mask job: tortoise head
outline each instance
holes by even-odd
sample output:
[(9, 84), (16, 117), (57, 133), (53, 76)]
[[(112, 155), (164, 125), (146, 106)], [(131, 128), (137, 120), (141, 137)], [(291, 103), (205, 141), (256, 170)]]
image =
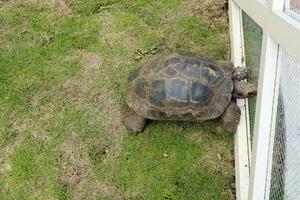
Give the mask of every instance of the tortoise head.
[(252, 97), (257, 95), (257, 86), (255, 84), (249, 83), (242, 81), (240, 81), (234, 80), (234, 87), (233, 91), (232, 96), (239, 99)]

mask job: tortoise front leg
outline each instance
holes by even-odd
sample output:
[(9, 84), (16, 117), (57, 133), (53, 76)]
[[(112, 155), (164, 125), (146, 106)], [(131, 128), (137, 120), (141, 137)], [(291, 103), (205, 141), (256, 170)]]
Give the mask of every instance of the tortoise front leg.
[(140, 116), (139, 116), (135, 113), (133, 113), (133, 114), (128, 117), (127, 116), (126, 123), (127, 127), (132, 131), (138, 133), (143, 132), (144, 129), (146, 124), (146, 119)]
[(239, 107), (236, 103), (233, 102), (232, 101), (226, 109), (221, 118), (222, 129), (230, 133), (235, 133), (237, 129), (239, 122), (241, 114), (241, 111)]

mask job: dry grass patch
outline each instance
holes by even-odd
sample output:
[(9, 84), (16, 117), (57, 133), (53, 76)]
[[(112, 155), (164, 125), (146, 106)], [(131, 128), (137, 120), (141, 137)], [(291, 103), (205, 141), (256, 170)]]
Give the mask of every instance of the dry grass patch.
[(8, 143), (0, 152), (0, 157), (5, 157), (11, 155), (17, 147), (21, 146), (24, 140), (24, 139), (26, 132), (27, 131), (28, 131), (33, 127), (32, 122), (31, 120), (19, 118), (11, 122), (8, 126), (8, 132), (13, 133), (16, 135), (13, 143)]
[(94, 70), (95, 68), (96, 70), (100, 68), (101, 64), (101, 59), (100, 55), (95, 53), (89, 52), (86, 52), (82, 53), (80, 62), (85, 68)]
[[(13, 142), (11, 142), (4, 144), (3, 145), (3, 148), (0, 148), (0, 176), (2, 173), (3, 175), (7, 173), (11, 170), (11, 165), (9, 160), (9, 156), (13, 155), (16, 149), (22, 145), (25, 139), (25, 135), (27, 131), (29, 131), (32, 127), (32, 122), (31, 120), (19, 118), (11, 122), (7, 128), (7, 131), (11, 134), (15, 134), (15, 138), (14, 138)], [(2, 146), (0, 142), (1, 146), (0, 147)]]
[(110, 186), (94, 178), (95, 179), (89, 180), (85, 180), (79, 183), (74, 192), (74, 200), (80, 200), (84, 199), (95, 200), (104, 198), (107, 199), (122, 200), (125, 198), (118, 194), (117, 189), (116, 187)]
[(71, 14), (71, 10), (69, 5), (63, 0), (9, 0), (4, 6), (9, 7), (15, 7), (15, 6), (19, 7), (30, 6), (30, 5), (35, 7), (38, 8), (45, 7), (49, 7), (51, 11), (45, 14), (48, 15), (57, 15), (62, 16)]
[(102, 67), (101, 56), (98, 54), (90, 52), (81, 52), (79, 51), (71, 54), (68, 59), (77, 60), (77, 58), (82, 66), (78, 73), (66, 79), (60, 86), (59, 91), (62, 95), (66, 97), (66, 100), (72, 102), (76, 105), (84, 105), (84, 104), (90, 95), (94, 96), (94, 90), (96, 86), (96, 83), (98, 80), (107, 79), (107, 76), (101, 67)]
[(62, 166), (62, 173), (60, 178), (61, 184), (67, 186), (68, 192), (71, 196), (72, 199), (97, 199), (107, 197), (113, 197), (113, 199), (122, 199), (118, 193), (115, 187), (109, 185), (100, 180), (95, 175), (93, 169), (93, 165), (88, 152), (87, 147), (79, 142), (79, 138), (76, 133), (72, 133), (72, 135), (67, 141), (60, 145), (57, 151), (60, 152), (61, 157), (60, 158)]
[(217, 23), (222, 24), (226, 24), (228, 20), (227, 6), (228, 0), (190, 0), (192, 1), (188, 1), (185, 5), (186, 12), (189, 13), (194, 16), (200, 16), (205, 19), (211, 24), (215, 24)]
[(113, 48), (113, 44), (118, 44), (122, 46), (123, 48), (130, 49), (133, 51), (137, 50), (140, 46), (140, 42), (138, 38), (133, 35), (131, 35), (131, 32), (127, 30), (117, 30), (118, 26), (118, 22), (119, 23), (111, 13), (107, 11), (103, 11), (99, 17), (99, 19), (102, 25), (101, 27), (100, 34), (100, 39), (104, 45), (105, 43), (109, 48)]
[(83, 180), (90, 176), (92, 172), (91, 165), (88, 155), (85, 148), (79, 143), (76, 142), (76, 138), (72, 138), (73, 142), (72, 141), (68, 141), (59, 146), (59, 151), (61, 152), (62, 168), (64, 173), (61, 177), (61, 181), (65, 184), (71, 185), (75, 185), (74, 186), (78, 184)]
[[(113, 94), (107, 89), (105, 89), (99, 93), (98, 94), (96, 97), (97, 101), (102, 105), (103, 105), (102, 110), (106, 117), (108, 123), (106, 124), (108, 125), (107, 129), (119, 129), (123, 126), (121, 118), (122, 118), (121, 109), (120, 105), (117, 103), (115, 99)], [(112, 123), (114, 124), (109, 124)]]

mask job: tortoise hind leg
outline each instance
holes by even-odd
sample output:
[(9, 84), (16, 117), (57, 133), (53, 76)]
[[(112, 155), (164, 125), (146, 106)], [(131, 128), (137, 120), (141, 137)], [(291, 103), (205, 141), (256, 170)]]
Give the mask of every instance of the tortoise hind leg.
[(231, 133), (235, 133), (237, 129), (239, 122), (241, 114), (241, 111), (239, 107), (236, 103), (233, 102), (232, 101), (226, 109), (221, 118), (222, 128), (224, 130), (227, 132)]
[(133, 114), (128, 117), (127, 116), (126, 123), (127, 127), (132, 131), (138, 133), (143, 132), (144, 129), (146, 124), (146, 119), (140, 116), (139, 116), (135, 113), (133, 113)]

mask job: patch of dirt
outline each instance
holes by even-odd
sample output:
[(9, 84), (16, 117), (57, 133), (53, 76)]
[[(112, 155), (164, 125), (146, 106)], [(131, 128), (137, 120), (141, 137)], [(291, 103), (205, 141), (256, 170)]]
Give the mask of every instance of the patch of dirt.
[(195, 16), (199, 16), (203, 18), (208, 22), (211, 24), (220, 23), (227, 23), (228, 19), (228, 13), (227, 8), (228, 4), (228, 0), (192, 0), (187, 2), (184, 6), (187, 13), (192, 15)]

